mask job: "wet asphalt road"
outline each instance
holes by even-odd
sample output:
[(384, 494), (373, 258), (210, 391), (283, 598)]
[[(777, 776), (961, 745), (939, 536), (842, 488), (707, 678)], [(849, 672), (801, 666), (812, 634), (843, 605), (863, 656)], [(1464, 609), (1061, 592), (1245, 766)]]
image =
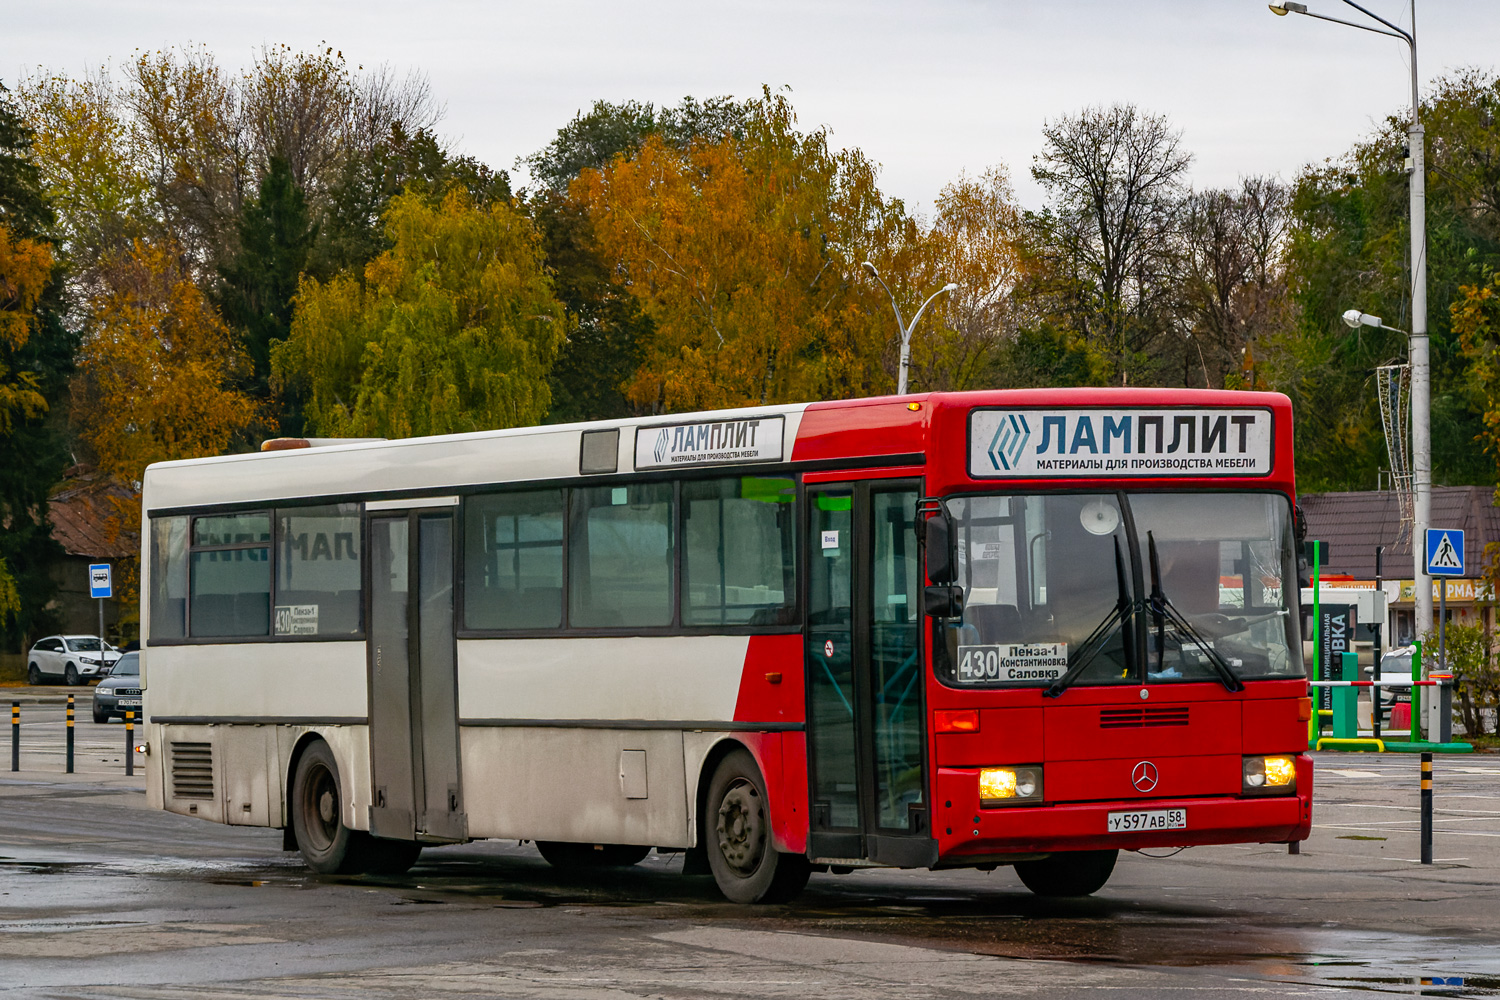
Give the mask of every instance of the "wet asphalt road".
[(1319, 754), (1314, 835), (1297, 857), (1271, 845), (1192, 849), (1167, 860), (1124, 854), (1108, 887), (1090, 900), (1059, 902), (1032, 898), (1013, 873), (864, 871), (844, 876), (818, 875), (792, 906), (746, 907), (720, 902), (709, 878), (681, 876), (679, 859), (657, 856), (617, 874), (578, 876), (551, 870), (530, 847), (493, 842), (429, 850), (410, 875), (398, 879), (313, 877), (280, 848), (280, 832), (219, 826), (145, 809), (142, 778), (123, 778), (123, 727), (78, 723), (79, 775), (61, 775), (60, 726), (37, 720), (27, 727), (21, 773), (0, 772), (0, 998), (342, 998), (449, 997), (602, 998), (1071, 996), (1089, 988), (1127, 999), (1166, 996), (1500, 995), (1500, 756), (1438, 759), (1437, 865), (1418, 866), (1416, 758)]

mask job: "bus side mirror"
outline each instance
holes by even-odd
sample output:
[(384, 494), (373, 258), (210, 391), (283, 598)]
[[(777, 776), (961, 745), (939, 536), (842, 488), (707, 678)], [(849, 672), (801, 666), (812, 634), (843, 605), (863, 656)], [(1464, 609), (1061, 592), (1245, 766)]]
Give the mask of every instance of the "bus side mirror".
[(955, 583), (957, 570), (955, 549), (951, 523), (946, 513), (941, 510), (925, 521), (925, 531), (926, 569), (929, 580), (935, 584), (946, 585)]
[(963, 613), (963, 589), (955, 585), (934, 585), (924, 588), (924, 611), (930, 617), (945, 619), (953, 619), (961, 617)]

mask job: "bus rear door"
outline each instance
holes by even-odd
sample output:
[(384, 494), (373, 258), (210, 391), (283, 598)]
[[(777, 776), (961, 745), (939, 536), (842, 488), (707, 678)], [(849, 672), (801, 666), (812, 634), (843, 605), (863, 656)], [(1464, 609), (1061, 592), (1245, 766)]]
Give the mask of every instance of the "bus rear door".
[(454, 613), (454, 517), (451, 511), (415, 510), (370, 517), (368, 608), (370, 750), (372, 781), (371, 833), (381, 837), (429, 842), (462, 841), (468, 836), (459, 771)]

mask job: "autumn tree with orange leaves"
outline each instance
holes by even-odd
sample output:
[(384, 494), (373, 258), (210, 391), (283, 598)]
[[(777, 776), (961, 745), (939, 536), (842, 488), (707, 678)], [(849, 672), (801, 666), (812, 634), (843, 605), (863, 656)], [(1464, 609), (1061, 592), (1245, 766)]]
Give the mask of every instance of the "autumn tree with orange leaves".
[(900, 205), (879, 193), (874, 165), (856, 151), (831, 152), (825, 132), (797, 133), (792, 109), (783, 96), (767, 92), (752, 106), (743, 137), (703, 138), (682, 149), (653, 134), (630, 156), (620, 155), (602, 169), (583, 171), (570, 187), (570, 196), (587, 206), (602, 254), (618, 262), (618, 273), (656, 329), (627, 392), (642, 408), (675, 411), (870, 394), (891, 384), (878, 360), (890, 326), (869, 287), (855, 274), (861, 262), (898, 240), (904, 217)]
[(221, 454), (255, 425), (258, 414), (255, 402), (236, 386), (247, 373), (248, 357), (186, 270), (174, 245), (137, 242), (113, 267), (109, 287), (89, 304), (89, 331), (78, 357), (79, 375), (73, 385), (73, 417), (81, 437), (95, 451), (102, 469), (129, 482), (139, 481), (149, 463)]

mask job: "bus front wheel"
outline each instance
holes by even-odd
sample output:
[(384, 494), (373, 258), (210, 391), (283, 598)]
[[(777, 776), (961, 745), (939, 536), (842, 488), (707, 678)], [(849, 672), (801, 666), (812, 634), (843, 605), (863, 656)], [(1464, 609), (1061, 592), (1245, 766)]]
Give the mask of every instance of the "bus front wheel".
[(728, 754), (719, 764), (710, 783), (703, 822), (709, 864), (721, 893), (731, 901), (741, 903), (783, 902), (795, 897), (806, 886), (811, 868), (805, 856), (776, 851), (771, 836), (771, 819), (764, 781), (752, 756), (743, 749)]
[(1045, 897), (1078, 897), (1091, 895), (1104, 886), (1113, 871), (1119, 850), (1059, 852), (1041, 860), (1016, 863), (1015, 868), (1021, 880), (1034, 894)]

